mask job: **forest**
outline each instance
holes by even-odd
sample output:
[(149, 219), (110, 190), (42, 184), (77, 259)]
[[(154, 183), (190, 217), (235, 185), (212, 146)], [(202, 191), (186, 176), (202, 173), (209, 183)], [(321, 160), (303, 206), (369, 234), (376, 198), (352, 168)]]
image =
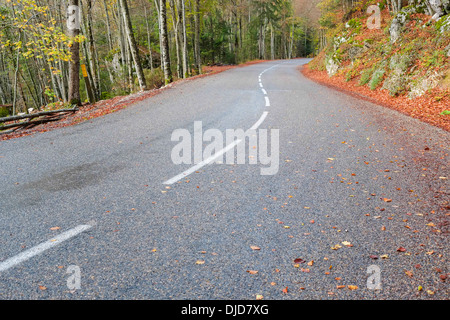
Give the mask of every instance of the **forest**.
[(366, 16), (365, 9), (371, 4), (378, 4), (381, 9), (386, 8), (391, 15), (390, 20), (405, 8), (421, 4), (430, 15), (436, 14), (435, 20), (448, 12), (449, 0), (385, 0), (380, 2), (363, 0), (113, 0), (0, 0), (0, 118), (33, 112), (63, 109), (142, 91), (160, 88), (176, 80), (202, 74), (204, 66), (234, 65), (256, 60), (289, 59), (303, 57), (315, 57), (328, 51), (343, 23), (355, 21), (357, 15), (363, 23)]
[(201, 74), (202, 66), (237, 64), (253, 60), (276, 59), (286, 59), (310, 56), (317, 52), (317, 30), (309, 13), (316, 10), (315, 1), (267, 0), (75, 0), (0, 0), (0, 93), (1, 117), (23, 113), (67, 108), (87, 102), (93, 102), (144, 90), (159, 88), (175, 80)]

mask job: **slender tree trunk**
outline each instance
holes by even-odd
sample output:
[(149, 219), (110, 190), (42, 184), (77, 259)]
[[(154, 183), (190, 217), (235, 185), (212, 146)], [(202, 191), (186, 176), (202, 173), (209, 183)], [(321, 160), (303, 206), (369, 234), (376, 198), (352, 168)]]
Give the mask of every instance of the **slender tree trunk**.
[(186, 27), (185, 6), (185, 0), (180, 0), (182, 13), (182, 53), (183, 73), (183, 78), (187, 78), (189, 76), (188, 61), (187, 37)]
[(272, 22), (271, 24), (270, 29), (271, 35), (270, 33), (271, 39), (270, 37), (271, 49), (271, 59), (273, 60), (275, 59), (275, 55), (274, 40), (274, 32)]
[[(72, 40), (72, 44), (69, 49), (69, 51), (71, 54), (71, 59), (69, 63), (69, 74), (68, 103), (75, 105), (81, 105), (80, 88), (79, 69), (80, 71), (80, 54), (79, 50), (80, 46), (79, 42), (74, 39), (79, 35), (80, 30), (78, 26), (79, 20), (78, 12), (77, 10), (68, 12), (68, 19), (75, 19), (75, 21), (68, 21), (71, 26), (68, 31), (68, 35)], [(79, 6), (79, 0), (69, 0), (69, 6)]]
[(105, 9), (106, 21), (107, 31), (108, 43), (110, 52), (111, 51), (113, 50), (113, 45), (112, 41), (111, 28), (109, 15), (108, 6), (106, 0), (103, 0), (103, 2)]
[(131, 21), (129, 14), (128, 5), (126, 0), (120, 0), (122, 12), (125, 24), (125, 29), (127, 36), (131, 53), (133, 59), (136, 72), (139, 84), (141, 91), (147, 90), (146, 82), (142, 67), (140, 60), (137, 45), (134, 36)]
[(180, 31), (180, 23), (181, 19), (178, 14), (181, 14), (180, 8), (177, 2), (177, 8), (175, 8), (175, 4), (173, 0), (169, 0), (169, 5), (171, 10), (174, 33), (175, 43), (175, 47), (177, 62), (177, 74), (179, 78), (183, 78), (183, 72), (181, 59), (181, 55), (180, 51), (182, 39), (182, 35)]
[(87, 6), (86, 25), (85, 27), (89, 44), (88, 51), (89, 49), (89, 58), (90, 56), (89, 62), (91, 70), (92, 76), (92, 82), (91, 84), (93, 88), (94, 94), (97, 99), (99, 98), (100, 94), (99, 95), (100, 87), (99, 80), (97, 76), (98, 66), (98, 60), (96, 56), (96, 52), (95, 43), (93, 35), (92, 24), (92, 0), (87, 0)]
[(162, 47), (161, 48), (161, 53), (162, 57), (161, 58), (163, 62), (165, 83), (167, 85), (173, 81), (169, 53), (169, 45), (167, 27), (167, 17), (166, 0), (160, 0), (160, 9), (161, 35), (160, 33)]
[(203, 73), (202, 72), (201, 63), (200, 42), (200, 0), (195, 0), (195, 4), (194, 9), (195, 12), (194, 17), (194, 30), (195, 28), (194, 37), (194, 54), (195, 66), (198, 71), (199, 74)]
[(145, 18), (146, 22), (147, 40), (148, 44), (149, 56), (149, 62), (151, 70), (153, 70), (153, 57), (151, 45), (151, 33), (149, 25), (149, 20), (146, 6), (144, 6)]
[(162, 70), (164, 70), (164, 61), (162, 58), (162, 50), (163, 52), (162, 46), (163, 48), (161, 35), (162, 33), (161, 14), (160, 9), (160, 5), (159, 0), (154, 0), (155, 5), (157, 12), (158, 21), (159, 35), (160, 53), (160, 65)]

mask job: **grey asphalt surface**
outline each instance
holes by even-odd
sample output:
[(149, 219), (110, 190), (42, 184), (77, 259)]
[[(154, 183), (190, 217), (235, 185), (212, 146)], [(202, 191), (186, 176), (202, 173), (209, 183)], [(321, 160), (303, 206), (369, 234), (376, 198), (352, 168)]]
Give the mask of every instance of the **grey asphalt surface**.
[[(333, 299), (449, 299), (449, 279), (443, 281), (440, 276), (449, 273), (449, 133), (396, 112), (319, 85), (305, 78), (297, 69), (309, 59), (261, 63), (194, 80), (177, 83), (155, 96), (118, 112), (73, 126), (11, 140), (0, 142), (0, 263), (65, 231), (93, 220), (94, 227), (28, 260), (0, 273), (0, 299), (108, 299), (255, 300), (258, 294), (266, 300)], [(202, 121), (204, 129), (249, 129), (265, 111), (270, 112), (259, 129), (280, 129), (280, 166), (277, 174), (265, 177), (260, 174), (261, 165), (212, 164), (168, 187), (162, 183), (190, 167), (171, 163), (171, 150), (177, 144), (169, 139), (175, 128), (193, 130), (194, 121)], [(373, 264), (380, 268), (381, 290), (367, 289), (368, 269)], [(81, 289), (69, 290), (67, 270), (73, 264), (81, 269)], [(258, 73), (275, 65), (261, 77), (272, 106), (267, 107), (258, 84)], [(297, 257), (306, 262), (296, 265)], [(338, 243), (342, 248), (332, 249)]]

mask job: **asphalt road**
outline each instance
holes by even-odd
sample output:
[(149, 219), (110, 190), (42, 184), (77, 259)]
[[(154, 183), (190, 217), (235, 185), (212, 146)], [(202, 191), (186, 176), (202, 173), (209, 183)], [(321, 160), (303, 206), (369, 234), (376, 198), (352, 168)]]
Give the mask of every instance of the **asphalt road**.
[[(396, 112), (319, 85), (303, 77), (297, 68), (309, 60), (299, 59), (257, 64), (190, 81), (177, 83), (155, 96), (118, 112), (73, 126), (31, 136), (0, 142), (0, 299), (109, 299), (254, 300), (261, 294), (264, 300), (335, 299), (449, 299), (449, 279), (440, 279), (450, 272), (449, 257), (449, 133)], [(185, 178), (174, 179), (194, 165), (172, 163), (171, 152), (178, 143), (170, 140), (175, 129), (186, 129), (193, 134), (195, 121), (201, 121), (203, 129), (265, 129), (279, 132), (279, 155), (279, 166), (275, 175), (261, 175), (262, 163), (251, 164), (248, 156), (244, 164), (217, 163), (196, 167)], [(378, 278), (381, 288), (375, 290), (367, 280)], [(367, 273), (370, 266), (378, 273)], [(250, 151), (256, 147), (243, 143)]]

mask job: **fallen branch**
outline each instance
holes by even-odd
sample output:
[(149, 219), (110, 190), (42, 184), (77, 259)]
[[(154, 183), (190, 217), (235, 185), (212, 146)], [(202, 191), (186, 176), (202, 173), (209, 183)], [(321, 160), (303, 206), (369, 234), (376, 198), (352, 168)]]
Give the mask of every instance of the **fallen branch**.
[[(64, 113), (72, 112), (76, 112), (79, 107), (75, 107), (71, 109), (64, 109), (49, 111), (45, 111), (32, 114), (12, 116), (8, 117), (0, 118), (0, 123), (22, 120), (26, 119), (29, 121), (20, 122), (5, 124), (0, 124), (0, 135), (5, 134), (11, 133), (20, 128), (28, 128), (36, 126), (40, 124), (48, 122), (55, 121), (62, 119)], [(41, 117), (45, 117), (44, 118), (32, 121), (30, 120)], [(15, 129), (4, 131), (2, 131), (11, 128), (15, 128)]]
[(19, 115), (7, 117), (0, 118), (0, 123), (13, 121), (27, 119), (32, 119), (37, 117), (55, 114), (69, 112), (76, 112), (78, 109), (78, 107), (75, 107), (71, 109), (63, 109), (48, 111), (44, 111), (36, 113), (23, 115)]

